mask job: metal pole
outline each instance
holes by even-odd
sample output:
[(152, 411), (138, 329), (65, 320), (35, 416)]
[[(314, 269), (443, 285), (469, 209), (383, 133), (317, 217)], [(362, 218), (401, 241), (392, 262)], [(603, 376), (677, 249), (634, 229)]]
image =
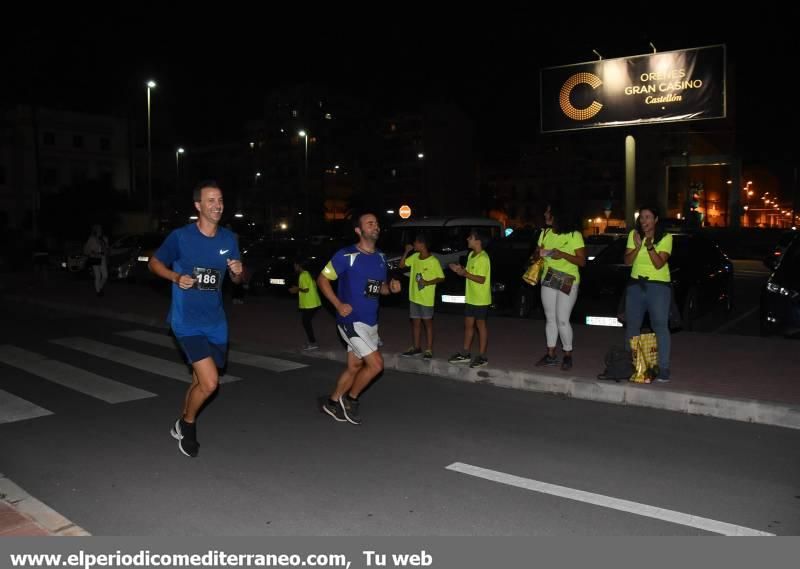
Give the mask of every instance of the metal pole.
[(306, 235), (310, 237), (310, 190), (308, 176), (308, 139), (310, 135), (307, 131), (304, 138), (305, 142), (305, 151), (304, 174), (306, 201)]
[(148, 190), (147, 205), (148, 213), (152, 216), (152, 163), (151, 140), (151, 95), (150, 93), (151, 89), (148, 85), (147, 92), (147, 148), (148, 170)]
[(625, 139), (625, 216), (626, 224), (629, 229), (633, 228), (635, 220), (634, 216), (636, 196), (635, 179), (636, 157), (636, 142), (633, 136), (628, 135)]

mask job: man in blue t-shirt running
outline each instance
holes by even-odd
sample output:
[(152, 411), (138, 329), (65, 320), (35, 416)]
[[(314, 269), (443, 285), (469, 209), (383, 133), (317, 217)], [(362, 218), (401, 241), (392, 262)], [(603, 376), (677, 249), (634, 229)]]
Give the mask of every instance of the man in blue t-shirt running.
[[(372, 212), (353, 217), (355, 234), (360, 238), (357, 244), (339, 250), (322, 271), (317, 280), (319, 290), (332, 304), (337, 312), (337, 325), (340, 334), (348, 346), (347, 365), (329, 399), (323, 403), (321, 410), (340, 422), (348, 421), (353, 424), (361, 424), (358, 396), (383, 369), (385, 363), (379, 350), (380, 340), (378, 333), (378, 296), (401, 292), (400, 282), (393, 278), (387, 285), (387, 265), (385, 256), (375, 248), (381, 230), (376, 217)], [(334, 293), (331, 283), (334, 279), (338, 281), (337, 291)]]
[(199, 446), (197, 441), (195, 422), (200, 408), (218, 387), (219, 376), (218, 369), (225, 367), (228, 339), (228, 328), (222, 301), (222, 283), (228, 271), (234, 284), (242, 281), (242, 267), (237, 240), (232, 232), (218, 225), (224, 209), (222, 193), (216, 182), (209, 181), (198, 184), (193, 193), (194, 204), (198, 214), (197, 222), (172, 231), (149, 261), (149, 268), (155, 274), (172, 282), (172, 301), (168, 317), (171, 328), (192, 368), (192, 382), (187, 391), (181, 416), (172, 426), (171, 435), (178, 440), (178, 448), (186, 456), (197, 457)]

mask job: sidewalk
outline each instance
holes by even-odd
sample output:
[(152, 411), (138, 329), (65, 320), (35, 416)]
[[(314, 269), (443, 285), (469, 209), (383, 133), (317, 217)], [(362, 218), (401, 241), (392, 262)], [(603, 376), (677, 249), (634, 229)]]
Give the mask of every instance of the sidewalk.
[(27, 536), (86, 536), (91, 535), (38, 500), (29, 495), (25, 491), (0, 473), (0, 537)]
[[(544, 392), (611, 403), (628, 404), (750, 422), (800, 429), (800, 345), (795, 341), (778, 338), (682, 332), (672, 335), (672, 383), (643, 385), (624, 382), (596, 381), (596, 375), (602, 371), (604, 355), (610, 345), (624, 343), (623, 329), (575, 325), (575, 363), (569, 374), (556, 369), (541, 370), (532, 366), (544, 351), (544, 322), (540, 320), (489, 317), (489, 366), (476, 370), (447, 364), (447, 357), (461, 348), (464, 318), (457, 314), (437, 314), (435, 320), (435, 356), (432, 361), (398, 357), (410, 344), (410, 329), (406, 308), (390, 307), (381, 310), (380, 331), (387, 368), (512, 388)], [(169, 304), (169, 285), (156, 287), (143, 283), (110, 282), (102, 299), (95, 296), (90, 280), (79, 280), (66, 273), (54, 273), (46, 282), (34, 281), (32, 275), (7, 275), (2, 295), (10, 301), (32, 303), (49, 308), (129, 321), (138, 325), (166, 327), (165, 318)], [(303, 353), (298, 350), (305, 340), (294, 297), (248, 297), (244, 305), (227, 305), (232, 343), (248, 350), (266, 353), (300, 353), (307, 356), (345, 360), (332, 315), (321, 309), (314, 322), (321, 350)]]

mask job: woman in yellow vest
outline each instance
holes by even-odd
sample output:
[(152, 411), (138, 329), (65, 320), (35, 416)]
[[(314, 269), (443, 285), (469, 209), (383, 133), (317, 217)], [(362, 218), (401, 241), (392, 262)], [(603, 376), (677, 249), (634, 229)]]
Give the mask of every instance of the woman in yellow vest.
[(539, 235), (537, 254), (544, 259), (541, 281), (541, 298), (546, 318), (545, 330), (546, 334), (547, 350), (544, 356), (537, 362), (535, 366), (556, 366), (559, 362), (556, 356), (557, 340), (561, 339), (563, 354), (561, 369), (567, 371), (572, 368), (573, 332), (570, 322), (571, 313), (577, 299), (580, 279), (579, 267), (585, 266), (586, 259), (584, 241), (576, 218), (557, 205), (551, 204), (546, 210), (544, 215), (547, 228)]
[(670, 379), (670, 357), (671, 341), (668, 323), (672, 291), (668, 260), (672, 251), (672, 236), (664, 231), (658, 224), (659, 212), (655, 207), (648, 206), (640, 208), (634, 230), (628, 235), (624, 264), (632, 266), (631, 279), (626, 289), (625, 313), (626, 325), (626, 349), (630, 350), (630, 339), (640, 334), (645, 312), (649, 314), (650, 324), (657, 338), (659, 371), (656, 380), (667, 383)]

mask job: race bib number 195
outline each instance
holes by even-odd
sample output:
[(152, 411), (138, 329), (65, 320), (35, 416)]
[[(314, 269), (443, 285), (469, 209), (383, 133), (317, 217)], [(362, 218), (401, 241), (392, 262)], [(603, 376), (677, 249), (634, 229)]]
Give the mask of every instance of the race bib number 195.
[(382, 282), (378, 280), (368, 279), (365, 287), (364, 294), (369, 298), (378, 298), (380, 294)]
[(208, 291), (214, 291), (218, 290), (221, 284), (221, 275), (219, 270), (207, 268), (195, 267), (193, 270), (193, 277), (196, 281), (195, 287), (199, 290)]

